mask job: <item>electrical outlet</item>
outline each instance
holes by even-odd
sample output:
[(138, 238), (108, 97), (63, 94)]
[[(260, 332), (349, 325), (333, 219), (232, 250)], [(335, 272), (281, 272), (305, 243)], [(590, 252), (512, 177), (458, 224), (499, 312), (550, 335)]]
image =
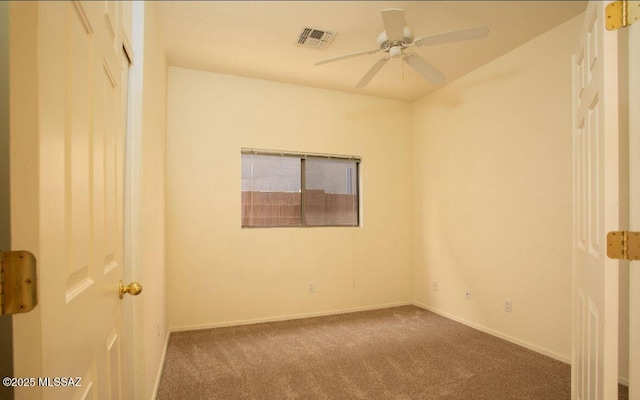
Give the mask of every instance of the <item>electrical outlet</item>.
[(508, 299), (505, 299), (504, 304), (504, 311), (507, 312), (511, 312), (512, 310), (512, 301)]
[(467, 288), (466, 290), (465, 288), (465, 299), (467, 300), (471, 300), (471, 289)]
[(433, 281), (433, 291), (438, 291), (439, 287), (438, 281)]
[(313, 283), (309, 283), (308, 288), (309, 293), (311, 294), (315, 293), (315, 284)]

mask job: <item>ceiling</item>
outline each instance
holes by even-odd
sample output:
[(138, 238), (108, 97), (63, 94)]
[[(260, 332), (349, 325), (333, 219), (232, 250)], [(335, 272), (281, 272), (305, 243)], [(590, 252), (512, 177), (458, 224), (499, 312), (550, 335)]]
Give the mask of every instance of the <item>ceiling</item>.
[[(169, 65), (233, 75), (318, 87), (411, 102), (489, 62), (584, 11), (587, 1), (164, 1), (158, 2), (159, 18), (164, 34)], [(391, 59), (364, 89), (355, 89), (355, 85), (380, 57), (381, 53), (356, 57), (314, 67), (316, 61), (377, 47), (376, 37), (384, 30), (380, 11), (388, 8), (401, 8), (405, 10), (407, 26), (413, 28), (414, 37), (484, 25), (490, 29), (489, 38), (410, 49), (436, 66), (448, 78), (438, 86), (431, 85), (400, 59)], [(304, 26), (336, 33), (331, 45), (324, 49), (309, 48), (297, 45), (297, 39)]]

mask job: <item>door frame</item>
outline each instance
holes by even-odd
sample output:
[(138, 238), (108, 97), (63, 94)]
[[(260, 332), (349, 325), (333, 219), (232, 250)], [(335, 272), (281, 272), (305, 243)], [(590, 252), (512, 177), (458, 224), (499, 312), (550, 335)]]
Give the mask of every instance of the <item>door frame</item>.
[[(124, 261), (126, 266), (123, 279), (127, 282), (136, 280), (144, 282), (142, 263), (141, 226), (142, 214), (141, 210), (142, 196), (142, 143), (143, 119), (144, 50), (145, 2), (132, 2), (132, 23), (130, 35), (124, 45), (129, 60), (127, 120), (125, 149), (124, 206), (125, 217), (124, 222)], [(123, 303), (123, 333), (125, 340), (125, 352), (129, 359), (125, 361), (131, 374), (128, 378), (131, 382), (128, 386), (130, 398), (147, 398), (146, 381), (150, 378), (146, 376), (143, 313), (143, 302), (126, 299)]]
[[(629, 230), (634, 231), (640, 231), (640, 114), (631, 110), (640, 110), (640, 75), (636, 73), (629, 73), (629, 132), (628, 145), (629, 151), (628, 155), (629, 175)], [(640, 399), (640, 261), (631, 261), (629, 265), (629, 375), (629, 398), (633, 400)], [(640, 21), (626, 28), (629, 35), (628, 42), (629, 54), (628, 71), (640, 71)]]
[[(9, 45), (10, 41), (9, 34), (9, 2), (0, 2), (0, 54), (8, 55), (0, 60), (0, 251), (11, 250), (10, 202), (10, 161), (9, 90)], [(13, 376), (13, 354), (12, 319), (11, 315), (0, 315), (0, 377)], [(0, 398), (11, 400), (15, 397), (13, 388), (0, 385)]]

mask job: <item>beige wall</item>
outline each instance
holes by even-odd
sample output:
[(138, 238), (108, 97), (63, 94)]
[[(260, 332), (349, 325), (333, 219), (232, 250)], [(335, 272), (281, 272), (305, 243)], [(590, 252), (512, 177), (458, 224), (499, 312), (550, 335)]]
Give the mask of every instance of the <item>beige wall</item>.
[[(167, 171), (167, 265), (169, 320), (171, 328), (182, 329), (325, 313), (411, 302), (410, 227), (410, 106), (405, 103), (331, 91), (170, 67), (169, 71)], [(241, 229), (241, 203), (240, 152), (242, 147), (362, 156), (361, 174), (363, 226), (355, 229), (346, 227)], [(315, 294), (308, 293), (308, 283), (315, 283)]]
[[(571, 360), (571, 240), (572, 224), (570, 58), (581, 21), (579, 16), (411, 105), (356, 95), (169, 67), (167, 183), (167, 257), (169, 324), (172, 330), (250, 322), (412, 302), (565, 361)], [(241, 147), (362, 155), (363, 228), (312, 228), (240, 229), (240, 151)], [(512, 300), (513, 312), (503, 312), (504, 299)], [(472, 300), (464, 300), (464, 289), (472, 290)], [(316, 294), (307, 293), (311, 281), (316, 285)]]
[[(566, 361), (571, 357), (572, 233), (571, 57), (582, 18), (577, 17), (413, 104), (414, 213), (417, 219), (414, 231), (414, 300), (432, 309)], [(504, 299), (512, 299), (512, 313), (503, 312)], [(465, 300), (464, 291), (468, 287), (472, 292), (472, 300)], [(433, 291), (433, 281), (438, 281), (438, 291)]]

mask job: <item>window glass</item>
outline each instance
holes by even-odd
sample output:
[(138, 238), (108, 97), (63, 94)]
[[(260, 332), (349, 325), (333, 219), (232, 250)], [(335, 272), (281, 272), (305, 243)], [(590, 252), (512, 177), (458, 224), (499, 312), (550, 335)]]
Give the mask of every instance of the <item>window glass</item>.
[(242, 154), (242, 226), (301, 226), (301, 158), (289, 157)]
[(346, 160), (311, 157), (305, 160), (305, 224), (311, 226), (329, 225), (334, 226), (353, 226), (358, 225), (357, 212), (357, 163), (352, 160)]

